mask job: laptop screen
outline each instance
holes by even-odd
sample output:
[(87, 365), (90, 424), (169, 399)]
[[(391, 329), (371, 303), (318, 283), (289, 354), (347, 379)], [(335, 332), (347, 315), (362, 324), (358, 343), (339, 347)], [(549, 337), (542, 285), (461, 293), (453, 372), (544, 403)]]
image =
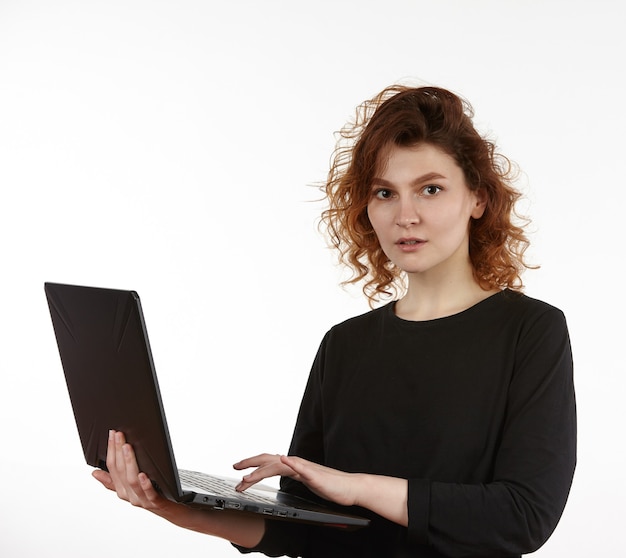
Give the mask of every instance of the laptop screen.
[(182, 494), (160, 394), (139, 297), (134, 291), (128, 291), (45, 283), (45, 290), (72, 405), (86, 461), (89, 465), (106, 469), (108, 430), (113, 429), (123, 431), (128, 442), (132, 444), (140, 467), (153, 481), (167, 498), (181, 500)]

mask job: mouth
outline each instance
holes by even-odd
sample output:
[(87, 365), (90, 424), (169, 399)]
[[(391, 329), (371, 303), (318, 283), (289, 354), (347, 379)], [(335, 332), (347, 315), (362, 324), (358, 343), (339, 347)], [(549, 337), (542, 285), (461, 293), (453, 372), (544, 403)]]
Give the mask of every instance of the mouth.
[(403, 253), (412, 253), (416, 252), (421, 251), (421, 247), (426, 244), (425, 240), (417, 238), (399, 238), (395, 244), (398, 250)]
[(424, 240), (415, 238), (400, 238), (396, 243), (397, 245), (406, 246), (413, 246), (421, 244), (425, 242)]

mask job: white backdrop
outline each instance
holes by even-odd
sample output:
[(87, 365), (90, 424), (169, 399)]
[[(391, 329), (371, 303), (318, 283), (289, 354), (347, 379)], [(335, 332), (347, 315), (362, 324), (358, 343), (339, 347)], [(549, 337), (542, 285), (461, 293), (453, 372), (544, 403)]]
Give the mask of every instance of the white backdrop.
[(181, 530), (121, 502), (93, 481), (82, 457), (43, 292), (44, 280), (136, 289), (142, 296), (178, 465), (229, 474), (231, 463), (260, 451), (286, 452), (301, 393), (318, 343), (331, 324), (368, 309), (358, 290), (344, 291), (337, 286), (341, 275), (314, 224), (320, 208), (313, 185), (324, 179), (336, 132), (351, 115), (356, 105), (389, 84), (405, 79), (445, 86), (466, 96), (476, 108), (476, 121), (524, 171), (525, 209), (533, 217), (532, 258), (543, 267), (526, 275), (527, 293), (561, 307), (568, 317), (575, 356), (580, 426), (579, 465), (568, 507), (556, 534), (536, 555), (544, 557), (612, 556), (622, 545), (625, 455), (623, 448), (624, 361), (617, 348), (623, 337), (622, 244), (617, 225), (623, 214), (624, 38), (619, 0), (444, 1), (370, 0), (265, 1), (137, 0), (0, 0), (0, 234), (2, 239), (0, 337), (0, 420), (3, 428), (0, 461), (0, 555), (8, 557), (73, 556), (165, 557), (189, 551), (198, 556), (236, 556), (229, 544)]

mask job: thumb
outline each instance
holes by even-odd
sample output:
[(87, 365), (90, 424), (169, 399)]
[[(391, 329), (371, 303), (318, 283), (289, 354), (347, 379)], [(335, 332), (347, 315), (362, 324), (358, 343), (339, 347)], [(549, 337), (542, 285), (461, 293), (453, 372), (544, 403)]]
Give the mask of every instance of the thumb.
[(109, 473), (99, 469), (97, 469), (92, 472), (92, 476), (102, 484), (109, 490), (115, 490), (112, 479)]

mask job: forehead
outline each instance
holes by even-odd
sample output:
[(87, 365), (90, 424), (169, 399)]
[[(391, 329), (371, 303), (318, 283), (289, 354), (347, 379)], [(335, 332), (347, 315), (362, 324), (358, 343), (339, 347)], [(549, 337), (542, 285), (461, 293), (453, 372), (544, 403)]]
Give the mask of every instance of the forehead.
[(375, 176), (380, 178), (397, 173), (415, 173), (420, 174), (437, 173), (450, 178), (463, 176), (463, 171), (452, 156), (437, 146), (427, 143), (421, 143), (411, 146), (402, 146), (394, 144), (388, 144), (379, 152)]

